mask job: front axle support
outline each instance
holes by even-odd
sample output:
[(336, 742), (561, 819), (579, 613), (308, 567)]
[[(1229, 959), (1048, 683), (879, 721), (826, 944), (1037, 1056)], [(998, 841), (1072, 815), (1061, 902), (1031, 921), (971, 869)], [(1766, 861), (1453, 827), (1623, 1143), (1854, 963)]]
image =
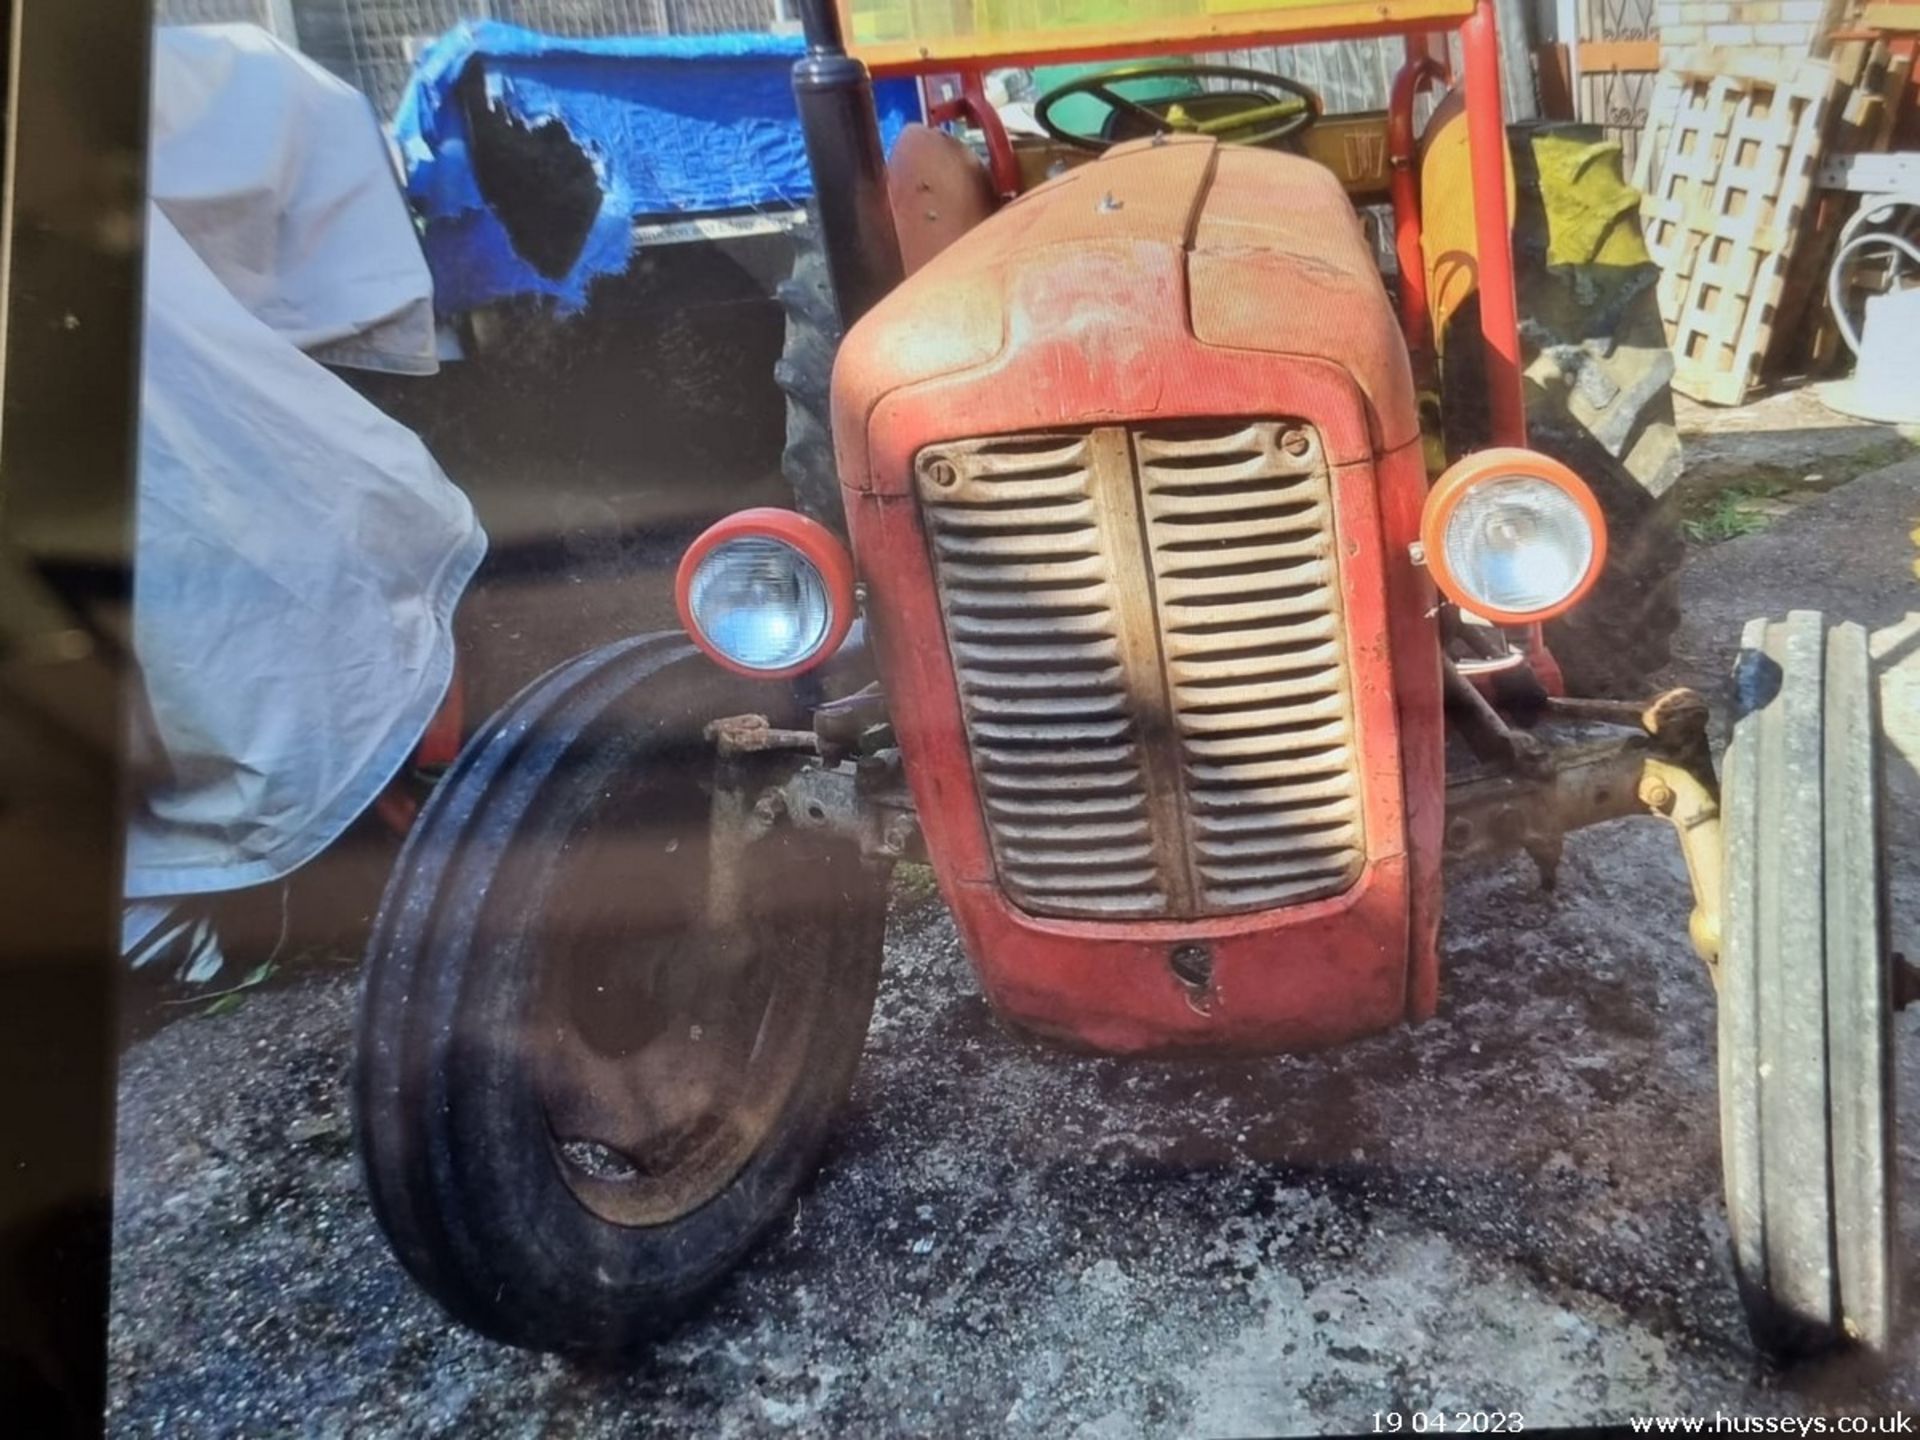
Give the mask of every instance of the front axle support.
[(1475, 731), (1473, 749), (1489, 763), (1448, 784), (1445, 856), (1449, 862), (1523, 851), (1534, 857), (1549, 885), (1566, 834), (1608, 820), (1649, 813), (1668, 819), (1679, 837), (1696, 901), (1688, 930), (1696, 950), (1711, 966), (1719, 953), (1722, 882), (1718, 785), (1706, 736), (1707, 705), (1694, 691), (1677, 688), (1643, 707), (1611, 702), (1550, 700), (1547, 713), (1578, 722), (1634, 725), (1640, 733), (1617, 740), (1555, 747), (1506, 728), (1489, 706), (1465, 706)]

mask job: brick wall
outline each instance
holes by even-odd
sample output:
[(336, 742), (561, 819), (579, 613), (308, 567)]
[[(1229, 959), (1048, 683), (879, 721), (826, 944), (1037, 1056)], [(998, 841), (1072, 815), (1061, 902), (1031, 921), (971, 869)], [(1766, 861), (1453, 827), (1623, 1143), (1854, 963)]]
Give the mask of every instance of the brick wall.
[(1844, 6), (1844, 0), (1657, 0), (1657, 15), (1664, 63), (1671, 65), (1678, 53), (1708, 48), (1742, 50), (1791, 60), (1824, 53), (1826, 34)]

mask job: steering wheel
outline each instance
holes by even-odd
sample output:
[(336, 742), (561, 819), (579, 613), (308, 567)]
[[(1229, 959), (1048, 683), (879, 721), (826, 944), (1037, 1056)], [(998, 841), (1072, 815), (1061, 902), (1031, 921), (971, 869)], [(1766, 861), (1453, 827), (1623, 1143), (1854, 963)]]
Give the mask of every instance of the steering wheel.
[[(1035, 103), (1034, 120), (1057, 142), (1096, 153), (1128, 141), (1159, 135), (1207, 135), (1223, 143), (1263, 145), (1294, 137), (1312, 125), (1324, 108), (1317, 93), (1290, 77), (1231, 65), (1182, 62), (1128, 66), (1073, 78), (1049, 91)], [(1240, 82), (1239, 87), (1149, 101), (1132, 101), (1114, 88), (1117, 83), (1155, 79), (1223, 80)], [(1060, 127), (1051, 116), (1055, 108), (1068, 98), (1085, 94), (1110, 107), (1100, 135), (1075, 134)]]

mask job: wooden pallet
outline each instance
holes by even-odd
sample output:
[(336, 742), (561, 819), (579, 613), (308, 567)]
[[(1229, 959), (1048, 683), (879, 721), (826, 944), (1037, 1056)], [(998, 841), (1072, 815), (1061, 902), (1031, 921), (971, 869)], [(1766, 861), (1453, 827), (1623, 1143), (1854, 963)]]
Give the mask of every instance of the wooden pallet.
[(1645, 195), (1657, 191), (1674, 113), (1677, 109), (1682, 88), (1681, 74), (1677, 69), (1663, 68), (1654, 75), (1652, 88), (1646, 103), (1646, 113), (1635, 153), (1635, 160), (1629, 175), (1630, 182)]
[[(1827, 372), (1847, 358), (1827, 306), (1826, 282), (1838, 235), (1858, 205), (1858, 195), (1822, 186), (1816, 173), (1816, 189), (1805, 214), (1803, 227), (1786, 274), (1776, 329), (1779, 338), (1763, 365), (1762, 376), (1815, 375)], [(1884, 152), (1890, 139), (1901, 93), (1908, 83), (1911, 56), (1896, 53), (1883, 38), (1835, 38), (1828, 61), (1835, 81), (1821, 158)]]
[(1831, 70), (1817, 63), (1773, 60), (1745, 54), (1717, 54), (1678, 72), (1676, 100), (1657, 181), (1642, 203), (1648, 250), (1663, 270), (1657, 293), (1675, 357), (1674, 388), (1702, 402), (1740, 404), (1754, 386), (1771, 337), (1786, 271), (1812, 189), (1832, 84)]

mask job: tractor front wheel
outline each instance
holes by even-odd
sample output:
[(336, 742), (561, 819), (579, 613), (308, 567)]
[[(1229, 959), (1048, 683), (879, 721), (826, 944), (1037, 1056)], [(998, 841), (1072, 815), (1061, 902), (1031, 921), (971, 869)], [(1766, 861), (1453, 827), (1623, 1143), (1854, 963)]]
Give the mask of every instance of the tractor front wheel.
[(1736, 717), (1722, 787), (1726, 895), (1717, 975), (1722, 1147), (1736, 1273), (1756, 1341), (1788, 1359), (1849, 1342), (1884, 1349), (1894, 1324), (1892, 982), (1881, 859), (1874, 694), (1864, 632), (1857, 624), (1827, 626), (1817, 613), (1795, 612), (1784, 622), (1750, 622), (1736, 672)]
[(623, 641), (575, 659), (528, 687), (473, 740), (419, 817), (392, 877), (369, 947), (357, 1036), (355, 1095), (360, 1148), (377, 1216), (402, 1264), (457, 1320), (505, 1342), (601, 1360), (629, 1358), (736, 1263), (787, 1207), (814, 1169), (855, 1072), (878, 982), (886, 884), (850, 844), (782, 827), (735, 846), (716, 840), (715, 759), (703, 727), (718, 716), (768, 710), (770, 688), (726, 676), (677, 635)]

